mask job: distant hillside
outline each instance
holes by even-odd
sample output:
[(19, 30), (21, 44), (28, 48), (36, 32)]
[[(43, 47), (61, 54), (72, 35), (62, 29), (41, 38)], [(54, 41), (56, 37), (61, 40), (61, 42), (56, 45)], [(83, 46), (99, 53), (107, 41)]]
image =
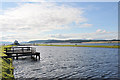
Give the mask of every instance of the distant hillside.
[(27, 42), (20, 42), (20, 44), (25, 44), (29, 42)]
[(12, 42), (7, 42), (4, 41), (0, 42), (0, 44), (12, 44)]
[[(118, 41), (118, 40), (34, 40), (34, 41), (29, 41), (28, 43), (82, 43), (82, 42)], [(119, 40), (120, 41), (120, 40)]]
[[(24, 42), (20, 42), (20, 44), (33, 43), (76, 43), (89, 42), (112, 42), (110, 41), (114, 42), (117, 41), (115, 42), (119, 41), (120, 43), (120, 40), (33, 40), (35, 41)], [(8, 42), (2, 41), (1, 43), (0, 41), (0, 45), (3, 44), (13, 44), (13, 42)]]

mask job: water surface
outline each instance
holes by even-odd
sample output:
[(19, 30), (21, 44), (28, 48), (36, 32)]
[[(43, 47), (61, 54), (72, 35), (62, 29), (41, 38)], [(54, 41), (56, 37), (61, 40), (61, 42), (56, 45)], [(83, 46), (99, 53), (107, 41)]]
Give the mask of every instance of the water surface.
[(37, 51), (41, 53), (41, 60), (39, 61), (35, 61), (30, 59), (30, 57), (26, 57), (25, 60), (20, 60), (22, 59), (16, 60), (15, 59), (13, 63), (15, 68), (14, 72), (15, 78), (21, 78), (19, 77), (28, 78), (34, 78), (32, 77), (39, 78), (45, 78), (43, 77), (50, 78), (61, 78), (65, 79), (74, 78), (111, 78), (117, 78), (118, 74), (118, 49), (112, 48), (100, 48), (82, 47), (65, 47), (47, 46), (37, 46)]
[(120, 45), (120, 43), (49, 43), (47, 44), (60, 45), (106, 45), (111, 46)]

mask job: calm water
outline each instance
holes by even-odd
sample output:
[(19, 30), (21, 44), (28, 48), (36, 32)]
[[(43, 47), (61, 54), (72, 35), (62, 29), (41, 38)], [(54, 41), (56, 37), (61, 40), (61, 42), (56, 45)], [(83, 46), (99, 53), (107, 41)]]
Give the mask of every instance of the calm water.
[(73, 45), (77, 44), (78, 45), (110, 45), (111, 46), (116, 45), (120, 45), (120, 43), (49, 43), (47, 44), (59, 45)]
[(15, 69), (14, 72), (15, 78), (21, 78), (19, 77), (27, 78), (31, 78), (35, 77), (36, 78), (44, 78), (42, 77), (51, 78), (63, 78), (67, 79), (72, 78), (89, 78), (87, 77), (94, 78), (117, 78), (118, 74), (118, 49), (108, 48), (97, 48), (79, 47), (63, 47), (45, 46), (39, 46), (41, 47), (36, 47), (38, 52), (41, 52), (41, 60), (39, 61), (35, 61), (30, 59), (30, 57), (27, 57), (23, 59), (25, 60), (20, 59), (18, 60), (14, 60), (13, 64), (14, 64)]

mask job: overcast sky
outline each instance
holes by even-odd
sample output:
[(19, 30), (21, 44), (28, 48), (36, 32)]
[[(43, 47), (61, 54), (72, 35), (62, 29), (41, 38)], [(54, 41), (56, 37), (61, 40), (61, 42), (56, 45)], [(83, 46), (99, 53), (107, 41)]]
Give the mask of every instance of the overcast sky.
[(116, 2), (2, 2), (2, 5), (0, 9), (0, 32), (2, 32), (2, 36), (0, 36), (0, 37), (2, 40), (3, 41), (12, 41), (17, 40), (21, 42), (22, 41), (40, 40), (53, 39), (59, 39), (63, 40), (70, 39), (117, 39), (118, 31), (118, 3)]

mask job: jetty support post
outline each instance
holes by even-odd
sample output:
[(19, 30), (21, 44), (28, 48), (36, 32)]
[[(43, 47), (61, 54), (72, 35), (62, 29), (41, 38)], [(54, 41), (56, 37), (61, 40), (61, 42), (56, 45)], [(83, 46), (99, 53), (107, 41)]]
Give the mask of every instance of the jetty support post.
[(31, 60), (32, 58), (32, 53), (31, 55)]
[(40, 52), (39, 55), (38, 54), (39, 57), (39, 61), (40, 59)]
[(7, 52), (7, 48), (5, 48), (6, 54)]
[(37, 60), (37, 53), (36, 55), (36, 62)]
[(24, 53), (24, 48), (22, 48), (22, 53)]
[(14, 52), (14, 48), (12, 48), (13, 50), (13, 54)]
[(13, 59), (14, 61), (14, 56)]
[(28, 46), (27, 51), (30, 51), (30, 47), (29, 48)]
[(18, 54), (16, 54), (16, 60), (18, 60)]

